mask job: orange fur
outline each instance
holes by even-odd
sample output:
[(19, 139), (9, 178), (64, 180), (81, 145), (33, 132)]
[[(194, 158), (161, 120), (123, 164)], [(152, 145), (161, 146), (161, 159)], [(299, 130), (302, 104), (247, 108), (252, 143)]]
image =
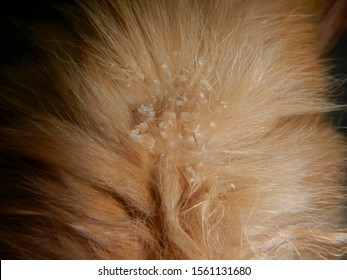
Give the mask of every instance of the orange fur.
[(343, 214), (346, 197), (342, 184), (345, 155), (344, 141), (325, 118), (325, 113), (336, 108), (328, 101), (329, 83), (325, 65), (319, 57), (317, 9), (308, 1), (256, 1), (247, 0), (209, 1), (177, 0), (120, 1), (84, 1), (76, 8), (65, 8), (67, 23), (42, 26), (32, 33), (40, 49), (38, 60), (15, 70), (2, 67), (1, 103), (3, 119), (0, 132), (2, 178), (1, 241), (4, 255), (21, 258), (90, 259), (292, 259), (338, 258), (347, 252), (347, 237)]

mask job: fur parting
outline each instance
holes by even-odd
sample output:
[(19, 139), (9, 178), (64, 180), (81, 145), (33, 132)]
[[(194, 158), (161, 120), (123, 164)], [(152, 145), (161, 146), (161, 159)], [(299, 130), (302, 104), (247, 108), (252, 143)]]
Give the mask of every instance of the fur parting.
[(331, 85), (326, 64), (319, 56), (318, 1), (274, 0), (212, 0), (81, 1), (74, 5), (61, 8), (64, 20), (34, 27), (31, 35), (36, 46), (35, 58), (15, 67), (1, 65), (0, 113), (1, 223), (0, 239), (2, 255), (6, 258), (47, 259), (331, 259), (343, 257), (347, 252), (346, 205), (346, 191), (343, 186), (345, 157), (345, 142), (324, 114), (337, 108), (330, 100)]

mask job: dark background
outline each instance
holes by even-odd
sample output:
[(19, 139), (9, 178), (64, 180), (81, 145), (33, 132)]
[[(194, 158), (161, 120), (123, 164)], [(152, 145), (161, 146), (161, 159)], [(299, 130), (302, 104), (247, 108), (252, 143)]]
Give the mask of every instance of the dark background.
[[(335, 95), (337, 102), (343, 105), (347, 105), (347, 30), (341, 35), (340, 39), (334, 49), (328, 54), (328, 58), (330, 59), (332, 68), (330, 72), (332, 77), (337, 78), (339, 86), (337, 87)], [(346, 109), (339, 112), (332, 114), (334, 120), (336, 124), (346, 137), (347, 135), (347, 111)]]

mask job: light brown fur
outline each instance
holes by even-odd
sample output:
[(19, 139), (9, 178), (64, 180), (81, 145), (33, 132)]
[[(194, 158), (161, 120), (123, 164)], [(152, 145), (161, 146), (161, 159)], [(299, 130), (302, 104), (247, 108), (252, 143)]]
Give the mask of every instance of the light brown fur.
[(77, 11), (66, 8), (68, 23), (39, 27), (34, 38), (41, 49), (40, 58), (23, 69), (10, 70), (3, 67), (1, 102), (6, 120), (1, 123), (1, 151), (4, 174), (1, 179), (2, 205), (1, 214), (2, 224), (0, 236), (4, 254), (21, 258), (90, 259), (292, 259), (338, 258), (347, 252), (347, 237), (344, 216), (345, 191), (342, 186), (345, 156), (344, 140), (339, 136), (324, 115), (335, 107), (328, 101), (329, 83), (325, 65), (319, 57), (317, 8), (301, 1), (195, 1), (186, 0), (158, 1), (111, 1), (85, 1)]

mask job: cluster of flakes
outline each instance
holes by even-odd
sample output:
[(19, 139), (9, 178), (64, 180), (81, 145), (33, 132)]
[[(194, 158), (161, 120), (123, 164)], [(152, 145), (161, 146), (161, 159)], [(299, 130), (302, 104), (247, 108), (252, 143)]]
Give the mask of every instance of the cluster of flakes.
[(152, 105), (141, 105), (138, 109), (137, 111), (143, 116), (143, 121), (134, 127), (134, 129), (130, 131), (129, 136), (132, 139), (137, 142), (142, 144), (146, 147), (147, 147), (150, 152), (153, 152), (153, 150), (155, 146), (156, 140), (148, 133), (146, 133), (149, 128), (155, 117), (156, 113)]
[[(154, 97), (150, 105), (142, 104), (138, 107), (137, 111), (142, 117), (141, 122), (132, 129), (129, 134), (130, 138), (137, 142), (147, 146), (152, 153), (156, 143), (156, 138), (150, 135), (157, 135), (152, 128), (158, 128), (160, 137), (165, 140), (170, 141), (169, 146), (181, 145), (192, 145), (198, 148), (204, 149), (207, 145), (203, 141), (203, 129), (208, 126), (212, 128), (217, 126), (216, 122), (212, 121), (203, 124), (199, 123), (199, 111), (203, 111), (205, 106), (209, 106), (210, 94), (214, 87), (206, 80), (202, 79), (199, 83), (200, 91), (194, 96), (188, 95), (188, 93), (182, 90), (183, 93), (175, 96), (167, 96), (167, 88), (163, 97), (166, 100), (167, 106), (170, 110), (165, 112), (161, 112), (159, 117), (154, 108), (158, 102)], [(142, 73), (136, 62), (132, 61), (129, 66), (136, 75), (137, 79), (145, 80)], [(187, 73), (181, 73), (177, 76), (175, 76), (175, 80), (181, 83), (183, 88), (188, 80)], [(164, 75), (172, 76), (168, 63), (162, 63), (161, 68)], [(163, 90), (160, 80), (156, 79), (152, 81), (155, 87), (154, 89), (162, 92)], [(197, 64), (199, 67), (203, 67), (205, 63), (204, 57), (198, 57)], [(228, 108), (228, 102), (221, 100), (219, 106), (223, 109)], [(213, 71), (213, 67), (208, 67), (209, 74)], [(193, 112), (191, 112), (193, 108), (198, 108)], [(221, 111), (218, 107), (216, 111)]]
[[(200, 89), (195, 96), (189, 95), (182, 90), (183, 93), (175, 96), (168, 96), (168, 89), (165, 90), (159, 79), (154, 79), (152, 82), (155, 91), (166, 93), (159, 98), (154, 96), (144, 104), (140, 104), (136, 111), (140, 117), (138, 122), (129, 133), (130, 138), (144, 147), (151, 153), (157, 153), (163, 156), (167, 151), (160, 150), (160, 147), (164, 147), (174, 149), (185, 147), (189, 149), (194, 149), (205, 150), (207, 145), (203, 131), (208, 127), (213, 128), (217, 127), (216, 122), (212, 120), (206, 123), (201, 123), (201, 118), (199, 118), (199, 112), (203, 112), (210, 104), (209, 100), (213, 91), (213, 87), (208, 80), (202, 80), (198, 83)], [(192, 184), (207, 180), (199, 171), (203, 164), (193, 165), (186, 163), (185, 170), (187, 181)], [(145, 77), (135, 62), (132, 62), (131, 66), (132, 72), (136, 74), (129, 80), (129, 84), (136, 79), (144, 81)], [(177, 75), (174, 79), (181, 84), (183, 89), (185, 88), (185, 83), (189, 82), (189, 78), (186, 73)], [(216, 112), (228, 108), (228, 102), (220, 99), (218, 108), (216, 108)], [(163, 74), (171, 76), (170, 67), (165, 63), (160, 66)], [(160, 107), (165, 99), (166, 108), (171, 108), (163, 112), (155, 109)], [(204, 58), (200, 57), (197, 62), (202, 67), (205, 63)], [(227, 189), (236, 189), (233, 183), (227, 183)], [(212, 72), (214, 68), (208, 67), (208, 75)], [(164, 142), (164, 145), (159, 144)]]
[[(185, 172), (187, 181), (191, 184), (198, 184), (206, 181), (206, 177), (204, 171), (200, 169), (204, 166), (200, 163), (194, 166), (186, 162), (185, 167)], [(227, 191), (234, 190), (236, 189), (236, 185), (228, 180), (224, 180), (217, 175), (213, 175), (215, 176), (210, 176), (211, 179), (211, 177), (218, 180), (219, 179), (221, 185), (224, 186), (223, 191)]]
[(127, 86), (128, 88), (138, 81), (144, 81), (145, 77), (141, 69), (138, 65), (135, 60), (131, 60), (126, 66), (125, 64), (125, 69), (123, 70), (125, 73), (127, 77)]
[[(152, 104), (148, 105), (141, 104), (137, 109), (137, 111), (141, 116), (141, 122), (132, 129), (129, 134), (130, 138), (148, 149), (150, 153), (154, 153), (156, 144), (156, 141), (166, 141), (166, 148), (172, 147), (173, 149), (182, 148), (183, 145), (193, 145), (190, 147), (196, 147), (199, 143), (203, 141), (203, 125), (198, 123), (195, 118), (197, 117), (196, 114), (189, 112), (178, 112), (178, 113), (171, 111), (161, 113), (160, 117), (157, 116), (157, 113)], [(206, 179), (202, 170), (204, 164), (200, 162), (199, 164), (186, 163), (184, 168), (186, 179), (189, 184), (196, 185), (204, 182)], [(214, 178), (221, 181), (221, 185), (226, 186), (225, 190), (233, 190), (237, 188), (233, 182), (226, 182), (216, 174)], [(213, 122), (209, 122), (209, 126), (214, 127), (217, 125)], [(200, 146), (201, 150), (205, 150), (206, 143)], [(164, 155), (163, 151), (155, 151), (160, 153)], [(155, 135), (159, 136), (159, 138), (152, 137)]]
[(172, 137), (172, 135), (176, 129), (177, 125), (177, 117), (175, 112), (164, 112), (161, 117), (161, 121), (158, 126), (159, 126), (160, 132), (161, 137), (165, 138)]
[(195, 170), (194, 171), (193, 167), (187, 164), (186, 163), (186, 167), (185, 170), (189, 177), (189, 182), (192, 183), (197, 180), (197, 174)]

